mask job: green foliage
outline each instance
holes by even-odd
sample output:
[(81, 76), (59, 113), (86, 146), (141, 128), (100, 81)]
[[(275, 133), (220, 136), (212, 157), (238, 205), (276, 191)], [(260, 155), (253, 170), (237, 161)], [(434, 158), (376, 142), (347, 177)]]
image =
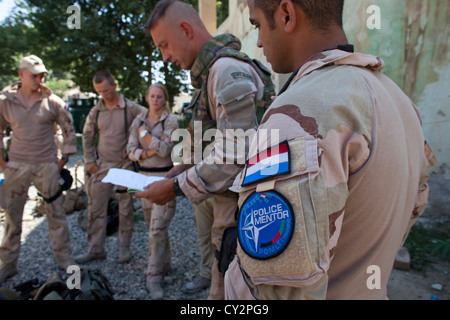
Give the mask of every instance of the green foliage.
[[(18, 54), (26, 55), (32, 53), (40, 56), (49, 69), (71, 74), (82, 91), (92, 92), (92, 78), (95, 72), (102, 69), (107, 69), (115, 76), (122, 92), (128, 97), (144, 104), (144, 94), (150, 84), (157, 81), (156, 75), (160, 71), (172, 98), (180, 93), (189, 91), (186, 72), (177, 67), (156, 62), (161, 60), (160, 54), (151, 40), (146, 37), (143, 27), (157, 0), (140, 1), (136, 0), (114, 0), (110, 1), (100, 0), (55, 1), (51, 0), (21, 0), (20, 5), (21, 11), (0, 28), (0, 39), (8, 51), (1, 51), (0, 74), (10, 76), (1, 82), (8, 80), (18, 71), (12, 71), (19, 61)], [(67, 8), (73, 4), (81, 10), (81, 29), (69, 29), (67, 23), (73, 12), (67, 13)], [(196, 0), (188, 2), (198, 4)]]
[(217, 25), (220, 26), (228, 16), (229, 10), (229, 1), (227, 0), (223, 1), (216, 1), (217, 11)]
[(450, 261), (450, 242), (448, 230), (445, 232), (434, 230), (430, 230), (419, 224), (413, 225), (413, 227), (406, 241), (405, 245), (409, 250), (411, 257), (411, 264), (414, 269), (424, 271), (431, 263), (433, 258), (438, 258), (446, 261)]
[(53, 80), (47, 80), (45, 84), (51, 89), (53, 93), (62, 98), (63, 98), (64, 94), (65, 91), (73, 87), (73, 83), (71, 80), (65, 79), (55, 79)]
[(0, 43), (2, 44), (2, 48), (0, 51), (0, 90), (13, 82), (18, 80), (18, 67), (21, 59), (29, 52), (26, 44), (33, 34), (33, 30), (23, 24), (14, 24), (11, 20), (7, 20), (4, 24), (0, 26)]

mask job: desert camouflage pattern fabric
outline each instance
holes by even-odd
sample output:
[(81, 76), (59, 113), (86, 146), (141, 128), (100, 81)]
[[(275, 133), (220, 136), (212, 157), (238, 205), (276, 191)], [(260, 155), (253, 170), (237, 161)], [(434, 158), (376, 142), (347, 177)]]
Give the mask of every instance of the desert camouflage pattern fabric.
[(134, 199), (131, 193), (126, 192), (126, 188), (120, 187), (115, 188), (115, 186), (109, 183), (103, 183), (102, 180), (111, 168), (116, 168), (134, 171), (134, 166), (132, 162), (127, 160), (123, 160), (119, 162), (110, 162), (97, 160), (98, 172), (87, 177), (86, 184), (86, 188), (88, 200), (88, 216), (87, 231), (89, 248), (89, 252), (95, 254), (103, 254), (105, 250), (106, 231), (108, 214), (107, 214), (108, 202), (111, 196), (114, 196), (115, 189), (120, 191), (117, 195), (119, 216), (118, 239), (119, 246), (128, 248), (131, 242), (133, 227)]
[[(91, 109), (86, 119), (83, 131), (83, 151), (85, 164), (95, 162), (98, 168), (97, 172), (87, 177), (86, 185), (88, 200), (88, 222), (87, 229), (89, 248), (89, 252), (95, 254), (102, 254), (105, 250), (104, 246), (106, 237), (107, 211), (108, 202), (114, 190), (114, 185), (101, 182), (111, 168), (117, 168), (135, 171), (133, 162), (128, 159), (126, 150), (131, 124), (138, 115), (147, 113), (147, 109), (120, 95), (119, 104), (109, 111), (105, 106), (103, 100), (99, 101), (97, 105)], [(118, 241), (120, 247), (129, 247), (132, 238), (134, 205), (133, 196), (122, 187), (116, 187), (121, 192), (117, 194), (119, 206), (119, 220)], [(127, 113), (126, 118), (124, 113), (125, 104)], [(96, 138), (98, 134), (98, 145), (96, 145)]]
[[(110, 111), (106, 108), (101, 98), (96, 106), (91, 109), (87, 117), (83, 130), (83, 152), (85, 164), (94, 162), (98, 159), (115, 162), (126, 159), (126, 147), (128, 140), (130, 130), (133, 120), (140, 114), (145, 114), (148, 109), (120, 95), (119, 104)], [(124, 110), (126, 104), (127, 110), (127, 117), (125, 118)], [(98, 134), (98, 145), (96, 145), (96, 137)]]
[[(292, 204), (295, 214), (295, 228), (293, 237), (287, 249), (278, 257), (263, 261), (253, 259), (245, 254), (239, 244), (237, 257), (227, 273), (226, 290), (228, 299), (386, 299), (386, 286), (396, 253), (402, 244), (411, 221), (425, 209), (428, 193), (428, 171), (433, 164), (434, 157), (423, 136), (419, 112), (408, 97), (389, 79), (380, 72), (385, 62), (374, 56), (332, 49), (315, 56), (301, 67), (286, 91), (278, 96), (264, 116), (257, 134), (250, 147), (249, 158), (269, 147), (283, 141), (290, 141), (292, 173), (265, 182), (241, 188), (242, 175), (237, 176), (232, 189), (240, 192), (239, 205), (253, 191), (264, 191), (272, 188), (282, 193)], [(381, 273), (381, 289), (371, 291), (367, 286), (367, 268), (373, 265), (379, 266)], [(270, 133), (257, 138), (266, 128)], [(233, 285), (241, 279), (246, 285)]]
[[(128, 154), (130, 159), (137, 162), (139, 166), (147, 169), (162, 168), (166, 168), (173, 165), (171, 154), (175, 142), (171, 140), (172, 133), (179, 127), (177, 118), (175, 115), (165, 111), (157, 121), (151, 127), (147, 119), (148, 113), (138, 115), (131, 125), (129, 141), (127, 147)], [(149, 227), (149, 242), (148, 261), (146, 277), (151, 282), (161, 283), (164, 273), (171, 271), (171, 255), (169, 233), (169, 229), (170, 223), (176, 211), (176, 200), (171, 201), (163, 205), (157, 205), (142, 197), (141, 203), (145, 219)], [(146, 144), (145, 140), (139, 137), (139, 127), (146, 128), (152, 136), (152, 140), (150, 145)], [(152, 150), (156, 152), (154, 156), (142, 160), (140, 157), (145, 150)], [(139, 173), (149, 176), (159, 176), (164, 177), (167, 172), (141, 172)]]
[[(144, 217), (149, 227), (149, 239), (148, 244), (149, 248), (148, 253), (148, 259), (146, 275), (147, 279), (151, 282), (161, 283), (163, 279), (164, 274), (171, 271), (171, 250), (169, 234), (169, 228), (176, 211), (176, 200), (173, 200), (163, 205), (157, 205), (145, 199), (141, 199), (142, 208), (144, 212)], [(154, 176), (159, 176), (163, 177), (167, 172), (156, 172), (158, 173), (141, 172), (142, 174)]]
[[(238, 153), (237, 140), (231, 135), (227, 136), (227, 130), (256, 131), (259, 121), (257, 114), (257, 108), (271, 101), (267, 96), (266, 78), (272, 87), (270, 77), (254, 67), (254, 63), (243, 54), (239, 52), (241, 46), (239, 40), (230, 34), (225, 34), (213, 38), (203, 46), (191, 70), (191, 79), (196, 92), (191, 103), (193, 110), (193, 123), (190, 129), (193, 142), (185, 154), (183, 147), (183, 162), (197, 164), (178, 176), (179, 184), (183, 192), (192, 203), (198, 204), (208, 199), (212, 199), (212, 206), (213, 224), (211, 228), (211, 243), (216, 250), (220, 250), (223, 233), (226, 228), (235, 226), (234, 216), (237, 205), (237, 198), (236, 194), (228, 190), (237, 174), (243, 169), (248, 148), (248, 142), (244, 146), (244, 150)], [(224, 291), (223, 276), (219, 273), (215, 259), (211, 272), (212, 276), (210, 291), (208, 299), (224, 299)], [(211, 131), (215, 132), (209, 141), (214, 137), (214, 143), (204, 143), (203, 139)], [(195, 149), (200, 150), (200, 159), (196, 158), (197, 154)], [(187, 161), (186, 156), (192, 157)]]
[(61, 149), (59, 153), (66, 154), (73, 154), (77, 152), (76, 136), (72, 116), (66, 107), (66, 103), (52, 92), (49, 88), (43, 85), (40, 99), (29, 109), (23, 105), (18, 98), (19, 93), (20, 83), (16, 83), (3, 89), (0, 95), (0, 148), (4, 149), (3, 139), (5, 136), (5, 131), (8, 123), (14, 133), (11, 137), (11, 143), (8, 152), (8, 156), (9, 160), (31, 163), (42, 162), (50, 162), (57, 161), (58, 148), (55, 143), (55, 135), (58, 130), (62, 135)]
[[(268, 105), (271, 101), (267, 93), (267, 87), (258, 71), (250, 63), (229, 55), (221, 56), (222, 52), (233, 52), (234, 56), (245, 56), (239, 52), (241, 42), (229, 33), (213, 38), (205, 44), (195, 62), (191, 72), (192, 85), (198, 90), (191, 103), (193, 109), (193, 120), (201, 124), (199, 129), (202, 136), (210, 129), (217, 129), (225, 139), (216, 139), (213, 147), (204, 152), (207, 158), (199, 159), (191, 158), (197, 165), (179, 176), (179, 184), (185, 195), (195, 204), (199, 203), (216, 194), (229, 193), (228, 189), (232, 184), (235, 177), (242, 169), (245, 162), (245, 158), (248, 148), (247, 144), (243, 153), (235, 152), (238, 148), (228, 148), (236, 145), (235, 138), (225, 135), (228, 129), (241, 129), (245, 132), (250, 129), (256, 130), (258, 122), (256, 110), (259, 103), (264, 100)], [(204, 151), (205, 147), (200, 140), (194, 140), (193, 145)], [(195, 123), (191, 130), (195, 132)]]
[[(211, 66), (220, 58), (229, 57), (245, 62), (251, 65), (258, 74), (264, 85), (263, 95), (256, 101), (256, 109), (258, 121), (260, 121), (264, 113), (270, 105), (272, 101), (272, 96), (275, 96), (275, 90), (271, 78), (270, 72), (258, 61), (250, 58), (244, 53), (240, 51), (241, 47), (240, 40), (231, 34), (223, 34), (213, 38), (203, 46), (200, 57), (195, 62), (191, 70), (191, 77), (192, 85), (197, 89), (191, 102), (189, 108), (193, 110), (193, 118), (198, 121), (205, 123), (204, 131), (216, 127), (216, 122), (210, 114), (207, 87), (207, 82)], [(235, 79), (239, 78), (253, 80), (248, 73), (236, 71), (232, 75)], [(238, 94), (239, 90), (234, 93)]]
[[(6, 126), (10, 125), (14, 133), (11, 138), (12, 142), (8, 152), (9, 161), (4, 172), (4, 183), (0, 188), (1, 205), (5, 210), (5, 234), (0, 247), (0, 267), (8, 265), (17, 266), (20, 253), (20, 248), (22, 229), (22, 218), (29, 188), (32, 183), (43, 197), (50, 198), (57, 193), (63, 183), (57, 163), (57, 154), (73, 154), (77, 152), (75, 130), (73, 126), (72, 116), (66, 108), (64, 101), (52, 93), (47, 87), (43, 86), (40, 99), (30, 108), (23, 105), (18, 98), (18, 89), (22, 86), (18, 83), (5, 88), (0, 95), (0, 146), (3, 152), (3, 139)], [(72, 259), (68, 224), (66, 215), (63, 205), (64, 197), (58, 197), (54, 202), (44, 204), (44, 212), (48, 224), (50, 243), (57, 263), (64, 268)], [(60, 151), (55, 143), (57, 130), (62, 135)]]
[[(177, 117), (173, 114), (164, 111), (159, 120), (156, 121), (152, 128), (149, 124), (147, 118), (147, 113), (143, 114), (139, 114), (133, 122), (130, 130), (130, 134), (127, 146), (128, 157), (133, 161), (137, 162), (141, 167), (150, 168), (162, 168), (170, 166), (173, 164), (171, 154), (172, 150), (176, 143), (171, 139), (173, 131), (179, 128)], [(150, 145), (146, 145), (145, 141), (139, 137), (139, 128), (143, 127), (152, 135), (152, 140)], [(152, 157), (142, 160), (140, 157), (145, 150), (151, 150), (156, 151), (156, 155)]]

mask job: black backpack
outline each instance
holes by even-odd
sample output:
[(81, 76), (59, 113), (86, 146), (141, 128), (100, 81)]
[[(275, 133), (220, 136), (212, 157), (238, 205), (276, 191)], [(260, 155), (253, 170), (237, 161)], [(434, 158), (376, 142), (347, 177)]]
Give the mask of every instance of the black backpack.
[(237, 245), (237, 227), (228, 227), (224, 232), (221, 244), (221, 248), (220, 252), (216, 250), (216, 258), (218, 261), (218, 268), (220, 272), (224, 275), (227, 270), (229, 265), (233, 260), (236, 253)]

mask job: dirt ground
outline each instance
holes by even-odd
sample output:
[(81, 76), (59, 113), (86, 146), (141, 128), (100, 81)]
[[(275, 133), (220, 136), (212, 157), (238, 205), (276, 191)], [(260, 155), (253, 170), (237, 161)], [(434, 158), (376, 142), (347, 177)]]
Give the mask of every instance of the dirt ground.
[[(391, 300), (430, 300), (434, 298), (441, 300), (450, 300), (450, 262), (435, 259), (429, 268), (424, 271), (418, 271), (411, 269), (406, 271), (404, 270), (393, 269), (388, 282), (388, 298)], [(437, 228), (441, 230), (449, 230), (450, 217), (449, 213), (450, 203), (450, 181), (444, 179), (442, 175), (432, 175), (429, 183), (431, 188), (429, 204), (423, 216), (418, 221), (429, 228)]]
[[(450, 300), (450, 263), (435, 258), (430, 267), (423, 272), (412, 270), (406, 271), (394, 269), (391, 274), (388, 284), (388, 297), (392, 300), (430, 300), (433, 295), (437, 296), (441, 300)], [(445, 179), (442, 175), (432, 174), (429, 181), (430, 189), (429, 203), (426, 210), (418, 223), (422, 223), (425, 227), (439, 230), (449, 232), (450, 214), (449, 215), (450, 201), (450, 181)]]
[[(411, 270), (406, 271), (394, 269), (391, 274), (388, 284), (388, 298), (391, 300), (430, 300), (433, 295), (438, 297), (439, 300), (450, 300), (450, 263), (441, 261), (436, 261), (425, 273), (417, 271)], [(435, 289), (434, 286), (438, 288), (442, 285), (442, 289)]]

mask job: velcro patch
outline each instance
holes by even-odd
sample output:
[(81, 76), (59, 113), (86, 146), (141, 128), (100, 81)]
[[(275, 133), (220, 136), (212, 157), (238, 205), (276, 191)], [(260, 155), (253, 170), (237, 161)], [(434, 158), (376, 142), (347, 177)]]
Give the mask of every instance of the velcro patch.
[(246, 199), (240, 209), (238, 223), (238, 237), (240, 245), (246, 254), (254, 259), (265, 260), (273, 258), (281, 254), (287, 247), (291, 240), (294, 229), (294, 217), (292, 207), (288, 200), (276, 190), (264, 192), (254, 192)]
[(258, 154), (254, 157), (249, 159), (246, 164), (242, 186), (246, 186), (254, 183), (285, 174), (289, 174), (291, 172), (289, 143), (287, 141), (270, 148), (265, 151)]

